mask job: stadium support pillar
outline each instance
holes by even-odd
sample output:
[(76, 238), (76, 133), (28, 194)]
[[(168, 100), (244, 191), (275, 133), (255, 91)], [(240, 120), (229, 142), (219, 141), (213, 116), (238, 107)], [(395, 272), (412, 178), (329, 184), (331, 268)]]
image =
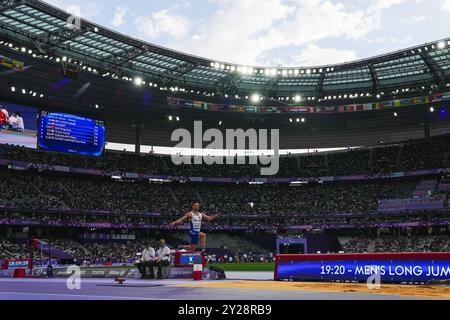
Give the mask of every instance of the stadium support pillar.
[(430, 124), (429, 120), (427, 119), (425, 119), (424, 126), (424, 134), (425, 140), (426, 142), (430, 142), (431, 141)]
[(142, 125), (140, 124), (136, 124), (135, 127), (135, 154), (140, 155), (141, 145), (141, 129)]

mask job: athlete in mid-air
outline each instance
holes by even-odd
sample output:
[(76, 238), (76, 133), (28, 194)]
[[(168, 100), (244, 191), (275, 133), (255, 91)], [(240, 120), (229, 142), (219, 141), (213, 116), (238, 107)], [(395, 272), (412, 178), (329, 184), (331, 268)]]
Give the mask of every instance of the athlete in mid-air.
[(220, 215), (209, 216), (205, 213), (200, 211), (200, 203), (195, 201), (192, 205), (192, 211), (188, 212), (181, 218), (171, 223), (172, 226), (182, 224), (189, 220), (190, 228), (189, 234), (191, 239), (191, 244), (185, 247), (195, 252), (200, 244), (201, 251), (205, 253), (206, 247), (206, 234), (201, 231), (201, 226), (203, 220), (210, 222), (214, 221), (220, 218)]

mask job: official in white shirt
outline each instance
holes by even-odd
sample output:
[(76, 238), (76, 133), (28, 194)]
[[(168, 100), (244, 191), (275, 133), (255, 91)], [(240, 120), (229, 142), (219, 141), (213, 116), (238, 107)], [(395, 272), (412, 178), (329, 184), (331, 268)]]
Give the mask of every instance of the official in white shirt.
[[(170, 248), (166, 245), (166, 243), (165, 239), (160, 239), (159, 244), (159, 248), (156, 252), (156, 254), (155, 258), (150, 264), (150, 266), (154, 267), (158, 267), (158, 271), (157, 276), (158, 279), (162, 279), (162, 268), (166, 266), (169, 266), (171, 261), (171, 252)], [(150, 278), (154, 278), (154, 272), (153, 268), (150, 268)]]
[(147, 276), (147, 268), (149, 268), (151, 272), (150, 274), (154, 276), (153, 268), (151, 264), (155, 259), (155, 251), (152, 247), (148, 247), (143, 250), (141, 254), (141, 258), (136, 264), (141, 274), (141, 279), (146, 279), (151, 278), (151, 276)]
[(8, 123), (11, 129), (16, 131), (23, 132), (24, 132), (24, 123), (23, 119), (20, 115), (19, 113), (12, 113), (9, 118), (8, 121)]

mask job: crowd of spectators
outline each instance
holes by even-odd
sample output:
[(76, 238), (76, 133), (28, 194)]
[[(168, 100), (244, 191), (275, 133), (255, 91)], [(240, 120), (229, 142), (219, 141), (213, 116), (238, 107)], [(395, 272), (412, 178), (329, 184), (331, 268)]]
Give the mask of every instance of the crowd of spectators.
[[(444, 168), (450, 167), (450, 139), (448, 135), (433, 137), (431, 141), (419, 140), (413, 140), (397, 145), (381, 145), (373, 148), (357, 149), (349, 149), (343, 152), (324, 154), (293, 155), (283, 156), (280, 160), (280, 170), (277, 176), (290, 177), (307, 177), (353, 175), (357, 174), (372, 175), (404, 171)], [(73, 155), (64, 155), (11, 146), (4, 145), (0, 147), (0, 158), (11, 160), (25, 161), (50, 165), (60, 165), (83, 168), (99, 169), (109, 172), (131, 172), (151, 174), (162, 174), (178, 176), (203, 176), (248, 178), (260, 176), (260, 168), (255, 165), (174, 165), (170, 157), (150, 154), (138, 156), (131, 154), (108, 152), (98, 158)]]
[(404, 236), (384, 235), (374, 238), (361, 236), (352, 238), (343, 244), (343, 249), (345, 253), (374, 253), (417, 252), (450, 252), (450, 238), (446, 235), (422, 236)]
[[(53, 239), (47, 240), (52, 246), (61, 250), (73, 257), (76, 263), (90, 265), (96, 265), (110, 262), (127, 264), (136, 260), (144, 249), (149, 247), (158, 248), (157, 240), (148, 237), (144, 240), (139, 240), (116, 242), (112, 241), (100, 242), (95, 242), (77, 241), (73, 239)], [(210, 240), (207, 247), (209, 253), (207, 257), (210, 263), (220, 262), (224, 263), (233, 262), (260, 262), (267, 261), (273, 257), (273, 253), (270, 252), (242, 237), (219, 233), (214, 235)], [(30, 256), (30, 245), (20, 244), (4, 239), (0, 239), (0, 259), (9, 258), (26, 258)], [(171, 247), (174, 249), (182, 244), (187, 244), (185, 237), (181, 234), (175, 234), (175, 236), (171, 236)], [(35, 249), (34, 255), (35, 259), (48, 258), (45, 252)]]
[[(45, 223), (49, 226), (81, 226), (85, 223), (112, 223), (125, 229), (146, 225), (166, 225), (175, 218), (188, 211), (193, 200), (200, 200), (204, 211), (212, 215), (218, 213), (222, 214), (222, 219), (209, 225), (223, 233), (233, 226), (254, 228), (271, 226), (275, 229), (279, 226), (321, 223), (367, 223), (397, 221), (419, 222), (424, 220), (431, 221), (448, 217), (428, 214), (388, 218), (376, 212), (381, 199), (409, 198), (418, 182), (390, 180), (383, 182), (312, 183), (295, 187), (239, 184), (233, 185), (183, 183), (150, 183), (146, 181), (118, 180), (102, 177), (66, 175), (47, 172), (15, 171), (2, 168), (0, 172), (0, 207), (5, 207), (0, 216), (0, 221), (24, 219), (31, 225)], [(402, 171), (450, 167), (450, 137), (440, 136), (428, 141), (412, 141), (402, 144), (328, 154), (320, 154), (304, 156), (288, 156), (281, 159), (279, 176), (299, 176), (308, 177), (388, 173)], [(109, 172), (134, 172), (183, 176), (257, 177), (260, 169), (251, 165), (238, 166), (174, 165), (169, 157), (150, 155), (139, 156), (128, 154), (107, 152), (100, 158), (56, 154), (0, 144), (0, 159), (24, 161), (54, 165), (99, 169)], [(343, 243), (343, 251), (352, 253), (371, 252), (409, 252), (450, 251), (449, 236), (382, 236), (373, 238), (360, 235)], [(124, 261), (135, 258), (137, 253), (150, 244), (150, 240), (112, 243), (80, 242), (70, 239), (54, 239), (51, 244), (77, 258), (95, 262), (114, 261)], [(222, 252), (208, 256), (211, 262), (271, 262), (274, 255), (242, 239), (216, 235), (208, 244)], [(0, 259), (10, 257), (20, 258), (29, 256), (29, 246), (0, 239)], [(348, 218), (344, 214), (362, 215)], [(42, 252), (36, 252), (36, 257), (40, 256)], [(179, 241), (187, 240), (180, 237)]]
[(5, 239), (0, 239), (0, 259), (9, 258), (13, 257), (14, 258), (20, 258), (25, 257), (29, 255), (29, 250), (26, 245), (22, 245), (11, 242)]
[[(31, 253), (29, 244), (27, 243), (12, 241), (6, 239), (0, 238), (0, 259), (11, 258), (29, 258)], [(45, 253), (38, 249), (33, 247), (31, 250), (33, 250), (33, 255), (37, 258), (41, 258), (46, 259), (49, 257)]]
[[(127, 216), (122, 215), (126, 213), (160, 213), (165, 215), (176, 216), (188, 211), (193, 200), (200, 200), (204, 210), (211, 214), (238, 215), (277, 216), (318, 215), (344, 213), (367, 213), (376, 212), (380, 200), (392, 198), (410, 197), (416, 183), (402, 182), (388, 182), (321, 184), (306, 185), (299, 187), (280, 186), (238, 185), (182, 184), (178, 183), (164, 184), (151, 184), (147, 182), (128, 182), (102, 178), (65, 176), (7, 171), (0, 171), (0, 205), (17, 209), (36, 210), (58, 209), (63, 210), (73, 209), (80, 211), (86, 210), (95, 211), (101, 210), (116, 213), (121, 222), (126, 222)], [(115, 216), (112, 216), (110, 222), (114, 222)]]
[[(150, 246), (157, 247), (156, 242), (153, 238), (142, 241), (112, 242), (78, 242), (72, 239), (54, 239), (50, 241), (51, 245), (64, 251), (73, 257), (77, 263), (83, 263), (88, 265), (109, 262), (129, 264), (139, 257), (139, 253)], [(427, 236), (421, 235), (400, 235), (381, 235), (377, 237), (371, 237), (359, 236), (348, 239), (342, 243), (342, 250), (346, 253), (365, 253), (428, 252), (450, 252), (450, 238), (445, 235), (431, 235)], [(274, 252), (262, 248), (239, 236), (239, 242), (234, 243), (231, 236), (226, 234), (215, 234), (216, 241), (222, 241), (222, 245), (208, 244), (208, 253), (207, 258), (209, 263), (234, 263), (257, 262), (272, 262), (274, 258)], [(0, 238), (0, 259), (9, 258), (29, 258), (30, 250), (28, 245), (14, 243)], [(35, 250), (34, 257), (38, 259), (48, 259), (48, 256)], [(176, 248), (176, 244), (172, 244), (172, 248)]]

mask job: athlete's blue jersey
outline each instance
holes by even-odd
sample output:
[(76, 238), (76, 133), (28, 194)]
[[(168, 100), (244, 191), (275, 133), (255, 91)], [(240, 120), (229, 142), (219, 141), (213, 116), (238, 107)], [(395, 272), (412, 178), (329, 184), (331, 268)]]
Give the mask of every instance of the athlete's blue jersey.
[(201, 225), (203, 216), (201, 213), (197, 212), (198, 213), (191, 212), (192, 216), (191, 220), (189, 221), (190, 229), (189, 234), (191, 238), (191, 244), (196, 245), (198, 245), (199, 240), (199, 236), (201, 229)]

